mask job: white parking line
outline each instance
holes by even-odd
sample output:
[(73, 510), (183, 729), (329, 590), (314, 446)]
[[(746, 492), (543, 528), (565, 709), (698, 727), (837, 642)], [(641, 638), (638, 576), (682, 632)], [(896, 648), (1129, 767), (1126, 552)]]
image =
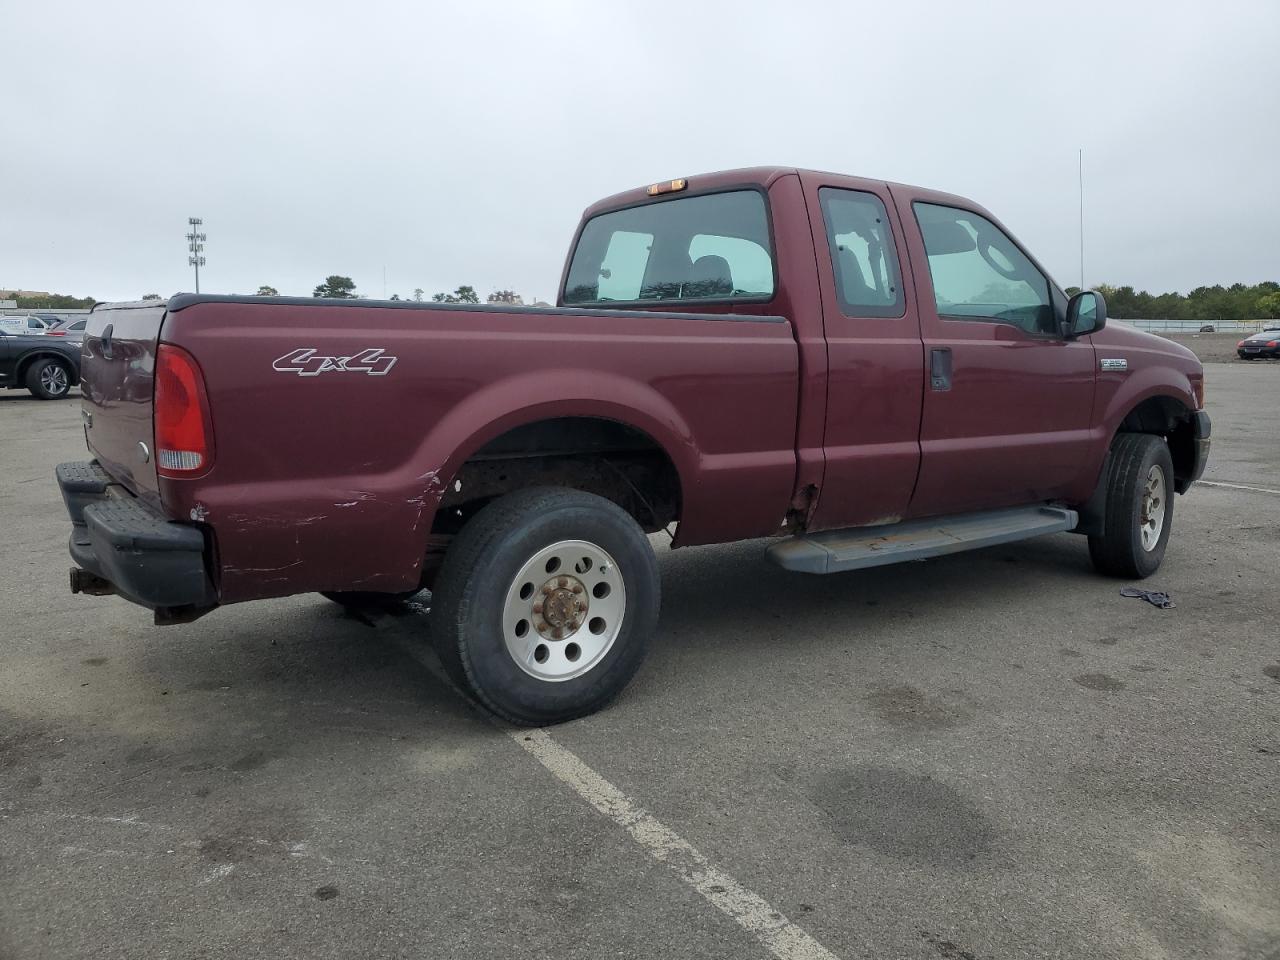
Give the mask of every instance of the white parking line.
[[(838, 960), (837, 956), (757, 894), (714, 866), (699, 850), (652, 816), (568, 749), (557, 743), (546, 729), (513, 728), (485, 714), (487, 721), (506, 733), (546, 769), (602, 814), (623, 828), (648, 855), (669, 867), (680, 879), (755, 938), (779, 960)], [(399, 647), (457, 693), (456, 687), (420, 644), (397, 639)]]
[(1207, 486), (1241, 490), (1272, 495), (1280, 496), (1280, 490), (1234, 483), (1217, 481), (1201, 480), (1197, 482)]
[(601, 813), (628, 831), (632, 837), (650, 856), (669, 867), (687, 884), (714, 906), (734, 920), (781, 960), (836, 960), (836, 956), (757, 894), (714, 866), (696, 848), (642, 809), (570, 751), (556, 742), (546, 730), (507, 729), (508, 734), (548, 770)]

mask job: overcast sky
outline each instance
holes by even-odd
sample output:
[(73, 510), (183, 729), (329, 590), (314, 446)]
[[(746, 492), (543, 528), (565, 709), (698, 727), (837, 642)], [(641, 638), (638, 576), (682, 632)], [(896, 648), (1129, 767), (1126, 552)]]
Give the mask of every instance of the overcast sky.
[(307, 295), (327, 274), (349, 274), (365, 294), (410, 293), (471, 285), (553, 300), (566, 245), (583, 207), (602, 195), (661, 179), (760, 163), (798, 165), (919, 184), (967, 195), (992, 209), (1064, 285), (1079, 283), (1077, 147), (1084, 148), (1086, 280), (1185, 292), (1199, 285), (1280, 279), (1280, 2), (1138, 3), (750, 2), (669, 5), (657, 2), (283, 2), (121, 3), (0, 0), (0, 285), (122, 300), (193, 289), (184, 236), (188, 216), (203, 216), (208, 239), (202, 291), (244, 293), (268, 283), (286, 294)]

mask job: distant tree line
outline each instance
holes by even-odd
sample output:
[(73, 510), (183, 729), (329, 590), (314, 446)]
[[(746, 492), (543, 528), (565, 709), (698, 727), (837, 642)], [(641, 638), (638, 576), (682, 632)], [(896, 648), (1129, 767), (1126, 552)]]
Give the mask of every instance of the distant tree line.
[[(341, 275), (331, 275), (313, 289), (313, 298), (359, 299), (363, 295), (356, 293), (356, 285), (352, 278)], [(480, 299), (476, 289), (469, 285), (460, 285), (451, 293), (439, 292), (431, 295), (430, 302), (445, 303), (461, 303), (478, 304)], [(523, 304), (522, 298), (511, 290), (497, 290), (487, 296), (486, 301), (492, 303)], [(258, 288), (258, 296), (274, 296), (278, 294), (274, 287), (264, 285)], [(416, 287), (412, 293), (412, 301), (423, 302), (425, 298), (425, 289)], [(393, 301), (403, 300), (399, 294), (392, 294), (389, 299)]]
[(32, 297), (17, 296), (15, 291), (6, 291), (0, 290), (0, 299), (11, 299), (16, 300), (17, 308), (22, 309), (87, 309), (92, 307), (97, 300), (93, 296), (80, 298), (68, 295), (50, 294), (46, 296)]
[[(1226, 287), (1220, 285), (1198, 287), (1186, 295), (1176, 293), (1152, 294), (1145, 291), (1137, 291), (1131, 286), (1096, 285), (1095, 289), (1102, 293), (1106, 301), (1108, 315), (1122, 319), (1214, 320), (1239, 320), (1280, 318), (1280, 282), (1265, 281), (1251, 286), (1239, 283)], [(1078, 287), (1068, 287), (1065, 292), (1072, 294), (1079, 291)]]

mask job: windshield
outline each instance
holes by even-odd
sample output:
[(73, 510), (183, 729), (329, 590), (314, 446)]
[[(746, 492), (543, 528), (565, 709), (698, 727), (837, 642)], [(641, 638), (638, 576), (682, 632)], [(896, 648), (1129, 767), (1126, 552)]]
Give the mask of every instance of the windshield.
[(708, 301), (768, 300), (774, 293), (774, 266), (765, 199), (756, 190), (741, 190), (645, 204), (598, 215), (585, 225), (572, 259), (563, 299), (565, 303)]

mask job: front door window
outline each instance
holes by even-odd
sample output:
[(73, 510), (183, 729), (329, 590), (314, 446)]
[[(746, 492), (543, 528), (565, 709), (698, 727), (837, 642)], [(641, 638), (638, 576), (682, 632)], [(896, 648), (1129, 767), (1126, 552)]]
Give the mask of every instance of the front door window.
[(917, 202), (913, 205), (926, 250), (938, 314), (943, 320), (996, 322), (1013, 325), (1032, 335), (1060, 335), (1047, 279), (1002, 230), (980, 215), (958, 208)]

